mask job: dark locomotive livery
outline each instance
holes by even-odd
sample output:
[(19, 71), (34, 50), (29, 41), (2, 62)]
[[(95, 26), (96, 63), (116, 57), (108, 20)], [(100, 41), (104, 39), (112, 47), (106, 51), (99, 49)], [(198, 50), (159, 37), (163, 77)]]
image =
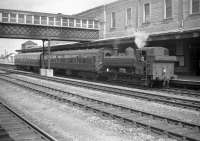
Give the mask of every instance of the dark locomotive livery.
[[(167, 82), (175, 77), (174, 72), (174, 64), (176, 60), (176, 56), (169, 56), (168, 49), (161, 47), (146, 47), (139, 49), (134, 49), (128, 46), (123, 53), (117, 53), (112, 49), (107, 49), (103, 48), (99, 49), (84, 49), (80, 50), (58, 51), (52, 52), (50, 56), (51, 68), (55, 71), (63, 71), (67, 75), (73, 75), (95, 79), (101, 79), (114, 81), (121, 81), (134, 82), (141, 85), (147, 85), (151, 86), (157, 82)], [(18, 68), (30, 70), (40, 70), (42, 62), (42, 58), (44, 58), (44, 63), (47, 67), (47, 60), (48, 56), (46, 53), (44, 57), (40, 51), (36, 53), (22, 53), (15, 56), (15, 63)]]

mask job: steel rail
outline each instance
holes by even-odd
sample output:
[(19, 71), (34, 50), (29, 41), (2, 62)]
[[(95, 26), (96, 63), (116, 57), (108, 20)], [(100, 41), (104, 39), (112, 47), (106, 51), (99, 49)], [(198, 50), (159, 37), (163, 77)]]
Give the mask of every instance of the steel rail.
[(68, 80), (56, 77), (57, 78), (37, 75), (32, 73), (21, 71), (12, 70), (8, 70), (8, 71), (33, 77), (36, 77), (40, 79), (43, 79), (52, 81), (66, 84), (75, 86), (84, 87), (91, 89), (92, 89), (109, 93), (125, 96), (141, 99), (149, 101), (155, 101), (153, 102), (163, 103), (172, 106), (176, 106), (195, 110), (200, 111), (200, 99), (198, 102), (198, 100), (196, 101), (188, 99), (175, 97), (172, 95), (173, 96), (160, 95), (155, 93), (141, 92), (137, 91), (139, 90), (130, 90), (114, 87), (112, 87), (108, 85), (95, 84), (90, 82), (73, 80), (69, 79)]
[[(172, 119), (165, 117), (148, 113), (141, 111), (136, 110), (126, 107), (119, 105), (114, 104), (87, 97), (85, 97), (75, 94), (67, 92), (53, 88), (45, 86), (40, 86), (39, 84), (35, 84), (30, 82), (15, 80), (13, 77), (12, 80), (11, 80), (3, 78), (5, 80), (18, 85), (21, 87), (23, 87), (38, 92), (36, 93), (44, 94), (49, 97), (56, 99), (59, 101), (70, 103), (74, 105), (78, 105), (84, 108), (93, 110), (112, 117), (124, 120), (124, 121), (134, 123), (134, 124), (142, 126), (153, 131), (159, 132), (163, 134), (165, 134), (169, 136), (176, 137), (193, 141), (199, 141), (200, 139), (198, 135), (200, 135), (200, 126), (195, 124), (189, 123), (183, 121)], [(180, 131), (174, 130), (181, 127), (186, 133), (186, 130), (191, 133), (191, 131), (195, 132), (195, 135), (188, 134), (184, 134)], [(73, 98), (64, 96), (58, 96), (54, 94), (56, 93), (51, 91), (56, 91), (63, 94), (67, 94), (71, 96), (73, 96)], [(143, 121), (142, 120), (142, 119), (146, 119), (151, 120), (151, 122)], [(135, 115), (134, 116), (131, 114), (135, 113), (139, 114), (139, 117)], [(162, 124), (162, 126), (158, 126), (155, 122), (159, 122), (159, 125)], [(131, 115), (137, 119), (128, 118), (132, 116)], [(129, 115), (127, 117), (127, 111)], [(150, 123), (153, 122), (153, 124)], [(50, 92), (48, 91), (51, 90)], [(82, 99), (83, 101), (80, 100)], [(116, 111), (119, 110), (121, 111)]]
[[(30, 121), (26, 119), (27, 118), (23, 116), (23, 115), (18, 112), (17, 111), (17, 110), (12, 107), (7, 103), (1, 99), (0, 100), (0, 104), (1, 110), (3, 109), (2, 108), (6, 110), (3, 110), (5, 113), (3, 114), (1, 111), (1, 116), (2, 116), (6, 113), (7, 114), (11, 116), (12, 118), (17, 119), (19, 120), (16, 120), (20, 122), (16, 122), (22, 124), (26, 127), (33, 131), (33, 133), (38, 133), (33, 135), (36, 135), (32, 137), (37, 137), (45, 141), (57, 141), (57, 139), (56, 139), (46, 132)], [(8, 118), (7, 116), (6, 118)], [(12, 131), (13, 133), (13, 130)]]

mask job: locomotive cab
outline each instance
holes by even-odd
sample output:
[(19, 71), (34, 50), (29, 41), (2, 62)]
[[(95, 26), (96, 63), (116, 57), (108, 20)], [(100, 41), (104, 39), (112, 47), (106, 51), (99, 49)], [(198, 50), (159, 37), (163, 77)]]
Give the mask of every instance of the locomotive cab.
[(176, 61), (176, 57), (174, 56), (169, 56), (169, 52), (168, 49), (161, 47), (146, 47), (141, 49), (144, 53), (146, 58), (145, 57), (144, 61), (146, 65), (145, 66), (145, 72), (148, 77), (153, 84), (151, 84), (149, 85), (161, 84), (165, 85), (169, 83), (169, 81), (175, 77), (176, 77), (174, 74), (174, 64)]

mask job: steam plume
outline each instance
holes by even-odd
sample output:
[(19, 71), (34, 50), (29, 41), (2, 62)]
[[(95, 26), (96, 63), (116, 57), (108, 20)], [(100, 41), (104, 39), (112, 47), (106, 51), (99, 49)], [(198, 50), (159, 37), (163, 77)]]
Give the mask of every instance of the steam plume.
[(143, 48), (146, 44), (146, 42), (149, 36), (150, 35), (144, 32), (136, 32), (134, 33), (135, 39), (135, 44), (136, 44), (138, 48)]

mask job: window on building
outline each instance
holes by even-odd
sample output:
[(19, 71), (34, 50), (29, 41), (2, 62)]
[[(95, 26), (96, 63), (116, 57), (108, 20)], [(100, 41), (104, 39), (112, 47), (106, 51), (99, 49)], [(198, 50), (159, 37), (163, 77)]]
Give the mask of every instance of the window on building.
[(76, 27), (81, 27), (81, 20), (80, 19), (76, 19)]
[(32, 15), (26, 15), (26, 24), (32, 24)]
[(54, 17), (48, 17), (48, 25), (50, 26), (54, 26)]
[(82, 20), (82, 26), (83, 28), (87, 28), (87, 20)]
[(68, 19), (64, 17), (62, 19), (62, 26), (68, 26)]
[(191, 0), (191, 14), (198, 13), (200, 12), (200, 0)]
[(70, 27), (74, 27), (74, 19), (69, 19), (69, 25)]
[(25, 15), (23, 14), (19, 14), (18, 17), (18, 23), (25, 23)]
[(94, 28), (97, 29), (98, 29), (99, 25), (98, 26), (98, 21), (94, 21)]
[(132, 15), (132, 9), (131, 8), (127, 8), (126, 13), (126, 25), (129, 26), (131, 25)]
[(2, 13), (2, 22), (9, 22), (9, 13)]
[(41, 24), (43, 25), (47, 25), (47, 17), (45, 16), (41, 16)]
[(16, 13), (10, 13), (10, 22), (12, 23), (16, 23), (17, 22)]
[(167, 19), (172, 17), (172, 0), (164, 0), (165, 2), (165, 8), (164, 15), (165, 13), (164, 18)]
[(116, 14), (117, 13), (113, 12), (111, 14), (111, 28), (116, 28)]
[(55, 21), (56, 26), (61, 26), (61, 17), (56, 17), (56, 23)]
[(143, 22), (145, 23), (149, 23), (150, 21), (150, 5), (151, 4), (148, 3), (144, 4), (144, 7), (143, 14), (144, 12), (143, 17)]
[(40, 16), (34, 15), (34, 24), (40, 24)]
[(94, 27), (93, 24), (93, 20), (88, 20), (88, 28), (93, 28)]

